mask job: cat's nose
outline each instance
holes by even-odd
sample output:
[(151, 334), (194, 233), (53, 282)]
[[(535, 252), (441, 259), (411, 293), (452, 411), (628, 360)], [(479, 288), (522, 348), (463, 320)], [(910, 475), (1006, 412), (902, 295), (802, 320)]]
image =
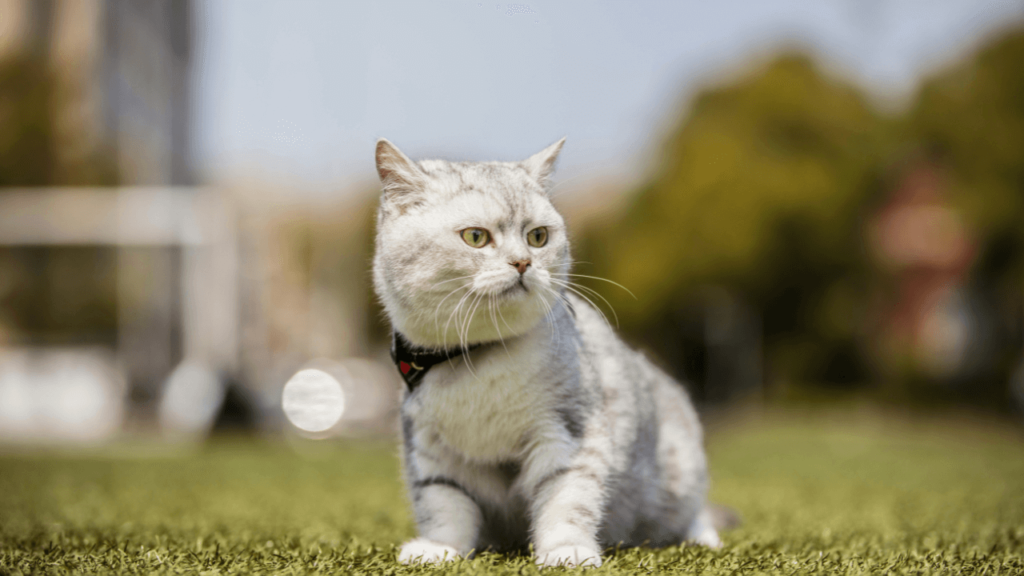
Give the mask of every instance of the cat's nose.
[(510, 264), (517, 269), (520, 274), (524, 274), (527, 268), (531, 263), (531, 259), (524, 259), (510, 262)]

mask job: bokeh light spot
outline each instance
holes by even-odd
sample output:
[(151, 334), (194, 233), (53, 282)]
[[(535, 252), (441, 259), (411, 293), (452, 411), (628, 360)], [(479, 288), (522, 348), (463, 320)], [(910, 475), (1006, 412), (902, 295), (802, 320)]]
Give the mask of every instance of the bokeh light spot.
[(290, 422), (299, 429), (309, 432), (321, 432), (329, 429), (339, 421), (345, 409), (345, 401), (344, 392), (339, 382), (329, 374), (319, 369), (303, 369), (298, 372), (286, 383), (282, 395), (282, 407)]

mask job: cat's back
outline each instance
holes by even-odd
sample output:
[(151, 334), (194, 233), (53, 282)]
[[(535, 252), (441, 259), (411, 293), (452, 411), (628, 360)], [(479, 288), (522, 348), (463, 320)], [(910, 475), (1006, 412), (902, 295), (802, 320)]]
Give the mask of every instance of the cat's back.
[(608, 404), (618, 401), (627, 416), (638, 418), (652, 418), (659, 422), (668, 421), (673, 434), (685, 434), (693, 444), (699, 444), (703, 438), (698, 416), (683, 385), (665, 372), (648, 358), (625, 343), (603, 315), (589, 303), (573, 295), (568, 295), (580, 343), (580, 373), (590, 386), (600, 388)]

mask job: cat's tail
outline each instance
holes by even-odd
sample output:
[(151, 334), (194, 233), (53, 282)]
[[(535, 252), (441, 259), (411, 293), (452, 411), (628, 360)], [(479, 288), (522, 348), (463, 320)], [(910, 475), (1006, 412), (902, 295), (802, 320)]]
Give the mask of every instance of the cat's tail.
[(712, 525), (716, 530), (720, 531), (733, 529), (739, 527), (742, 523), (742, 518), (738, 512), (734, 509), (720, 504), (711, 503), (707, 503), (705, 509), (710, 519)]

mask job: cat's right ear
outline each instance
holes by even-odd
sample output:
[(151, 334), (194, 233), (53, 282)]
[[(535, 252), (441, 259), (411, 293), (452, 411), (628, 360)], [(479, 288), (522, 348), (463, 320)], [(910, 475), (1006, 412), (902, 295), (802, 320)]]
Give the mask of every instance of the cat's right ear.
[(376, 166), (385, 197), (402, 205), (412, 200), (412, 196), (423, 188), (425, 175), (419, 167), (388, 140), (381, 138), (376, 144)]
[(563, 138), (536, 154), (535, 154), (522, 163), (526, 169), (537, 181), (542, 187), (547, 188), (556, 162), (562, 147), (566, 140), (565, 136)]

